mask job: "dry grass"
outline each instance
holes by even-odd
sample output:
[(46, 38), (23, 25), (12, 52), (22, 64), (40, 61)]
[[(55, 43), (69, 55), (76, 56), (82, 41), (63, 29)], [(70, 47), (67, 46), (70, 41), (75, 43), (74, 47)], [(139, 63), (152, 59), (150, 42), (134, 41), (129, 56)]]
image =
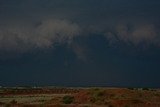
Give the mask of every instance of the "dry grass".
[[(27, 91), (22, 94), (22, 90), (16, 90), (16, 92), (8, 94), (3, 94), (7, 92), (1, 90), (0, 97), (0, 107), (3, 105), (7, 107), (55, 107), (160, 107), (160, 90), (149, 90), (137, 89), (117, 88), (89, 88), (83, 89), (85, 88), (77, 89), (70, 89), (70, 90), (66, 88), (66, 91), (64, 88), (61, 92), (56, 89), (57, 93), (56, 92), (52, 93), (48, 91), (42, 92), (39, 91), (32, 94), (27, 94), (32, 92)], [(73, 101), (69, 103), (64, 103), (64, 96), (71, 96)], [(53, 92), (54, 88), (53, 90), (50, 90)], [(42, 93), (44, 94), (39, 94)]]

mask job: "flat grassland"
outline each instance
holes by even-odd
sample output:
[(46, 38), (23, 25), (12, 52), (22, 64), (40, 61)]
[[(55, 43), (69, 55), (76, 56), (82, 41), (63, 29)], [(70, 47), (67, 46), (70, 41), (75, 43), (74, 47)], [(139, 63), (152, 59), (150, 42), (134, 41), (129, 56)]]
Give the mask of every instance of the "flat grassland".
[(16, 88), (0, 88), (0, 107), (160, 107), (160, 89), (139, 88), (58, 88), (54, 87), (50, 88), (45, 87), (39, 88), (23, 88), (18, 87)]

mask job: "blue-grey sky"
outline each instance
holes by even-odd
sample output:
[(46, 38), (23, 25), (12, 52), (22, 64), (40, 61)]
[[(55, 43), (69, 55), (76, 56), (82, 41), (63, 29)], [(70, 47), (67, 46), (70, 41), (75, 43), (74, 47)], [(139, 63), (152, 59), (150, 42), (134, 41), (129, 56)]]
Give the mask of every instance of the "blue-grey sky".
[(160, 1), (156, 0), (122, 0), (124, 1), (116, 0), (0, 0), (0, 85), (5, 86), (36, 86), (45, 86), (49, 85), (56, 86), (105, 86), (138, 87), (159, 87), (160, 81), (160, 23)]

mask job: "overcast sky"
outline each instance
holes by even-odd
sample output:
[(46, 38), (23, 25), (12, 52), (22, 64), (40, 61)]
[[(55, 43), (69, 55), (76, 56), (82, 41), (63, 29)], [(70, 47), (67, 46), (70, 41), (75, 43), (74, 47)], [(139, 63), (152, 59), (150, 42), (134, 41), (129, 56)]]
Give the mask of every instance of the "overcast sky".
[(45, 86), (49, 85), (56, 86), (97, 86), (144, 87), (159, 87), (160, 81), (160, 23), (160, 1), (156, 0), (0, 0), (0, 85), (5, 86), (19, 86), (17, 85), (26, 86)]

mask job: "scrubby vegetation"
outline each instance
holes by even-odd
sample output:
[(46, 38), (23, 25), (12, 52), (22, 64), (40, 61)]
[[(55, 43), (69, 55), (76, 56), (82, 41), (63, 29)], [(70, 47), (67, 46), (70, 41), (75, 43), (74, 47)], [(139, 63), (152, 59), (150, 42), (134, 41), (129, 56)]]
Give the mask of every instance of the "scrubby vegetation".
[(105, 90), (101, 89), (92, 89), (90, 92), (91, 97), (90, 100), (92, 103), (100, 104), (104, 104), (105, 102), (105, 97), (106, 93), (105, 95)]
[(74, 97), (72, 96), (67, 95), (63, 97), (62, 102), (65, 104), (70, 104), (74, 102)]
[(13, 106), (20, 107), (118, 107), (160, 107), (160, 90), (158, 89), (150, 89), (136, 88), (132, 89), (128, 88), (87, 88), (73, 89), (64, 88), (60, 90), (54, 89), (55, 88), (51, 89), (44, 88), (46, 89), (41, 89), (35, 90), (37, 89), (30, 90), (32, 89), (27, 90), (25, 89), (19, 90), (21, 89), (16, 89), (16, 91), (11, 89), (7, 89), (0, 93), (0, 107), (15, 107)]

